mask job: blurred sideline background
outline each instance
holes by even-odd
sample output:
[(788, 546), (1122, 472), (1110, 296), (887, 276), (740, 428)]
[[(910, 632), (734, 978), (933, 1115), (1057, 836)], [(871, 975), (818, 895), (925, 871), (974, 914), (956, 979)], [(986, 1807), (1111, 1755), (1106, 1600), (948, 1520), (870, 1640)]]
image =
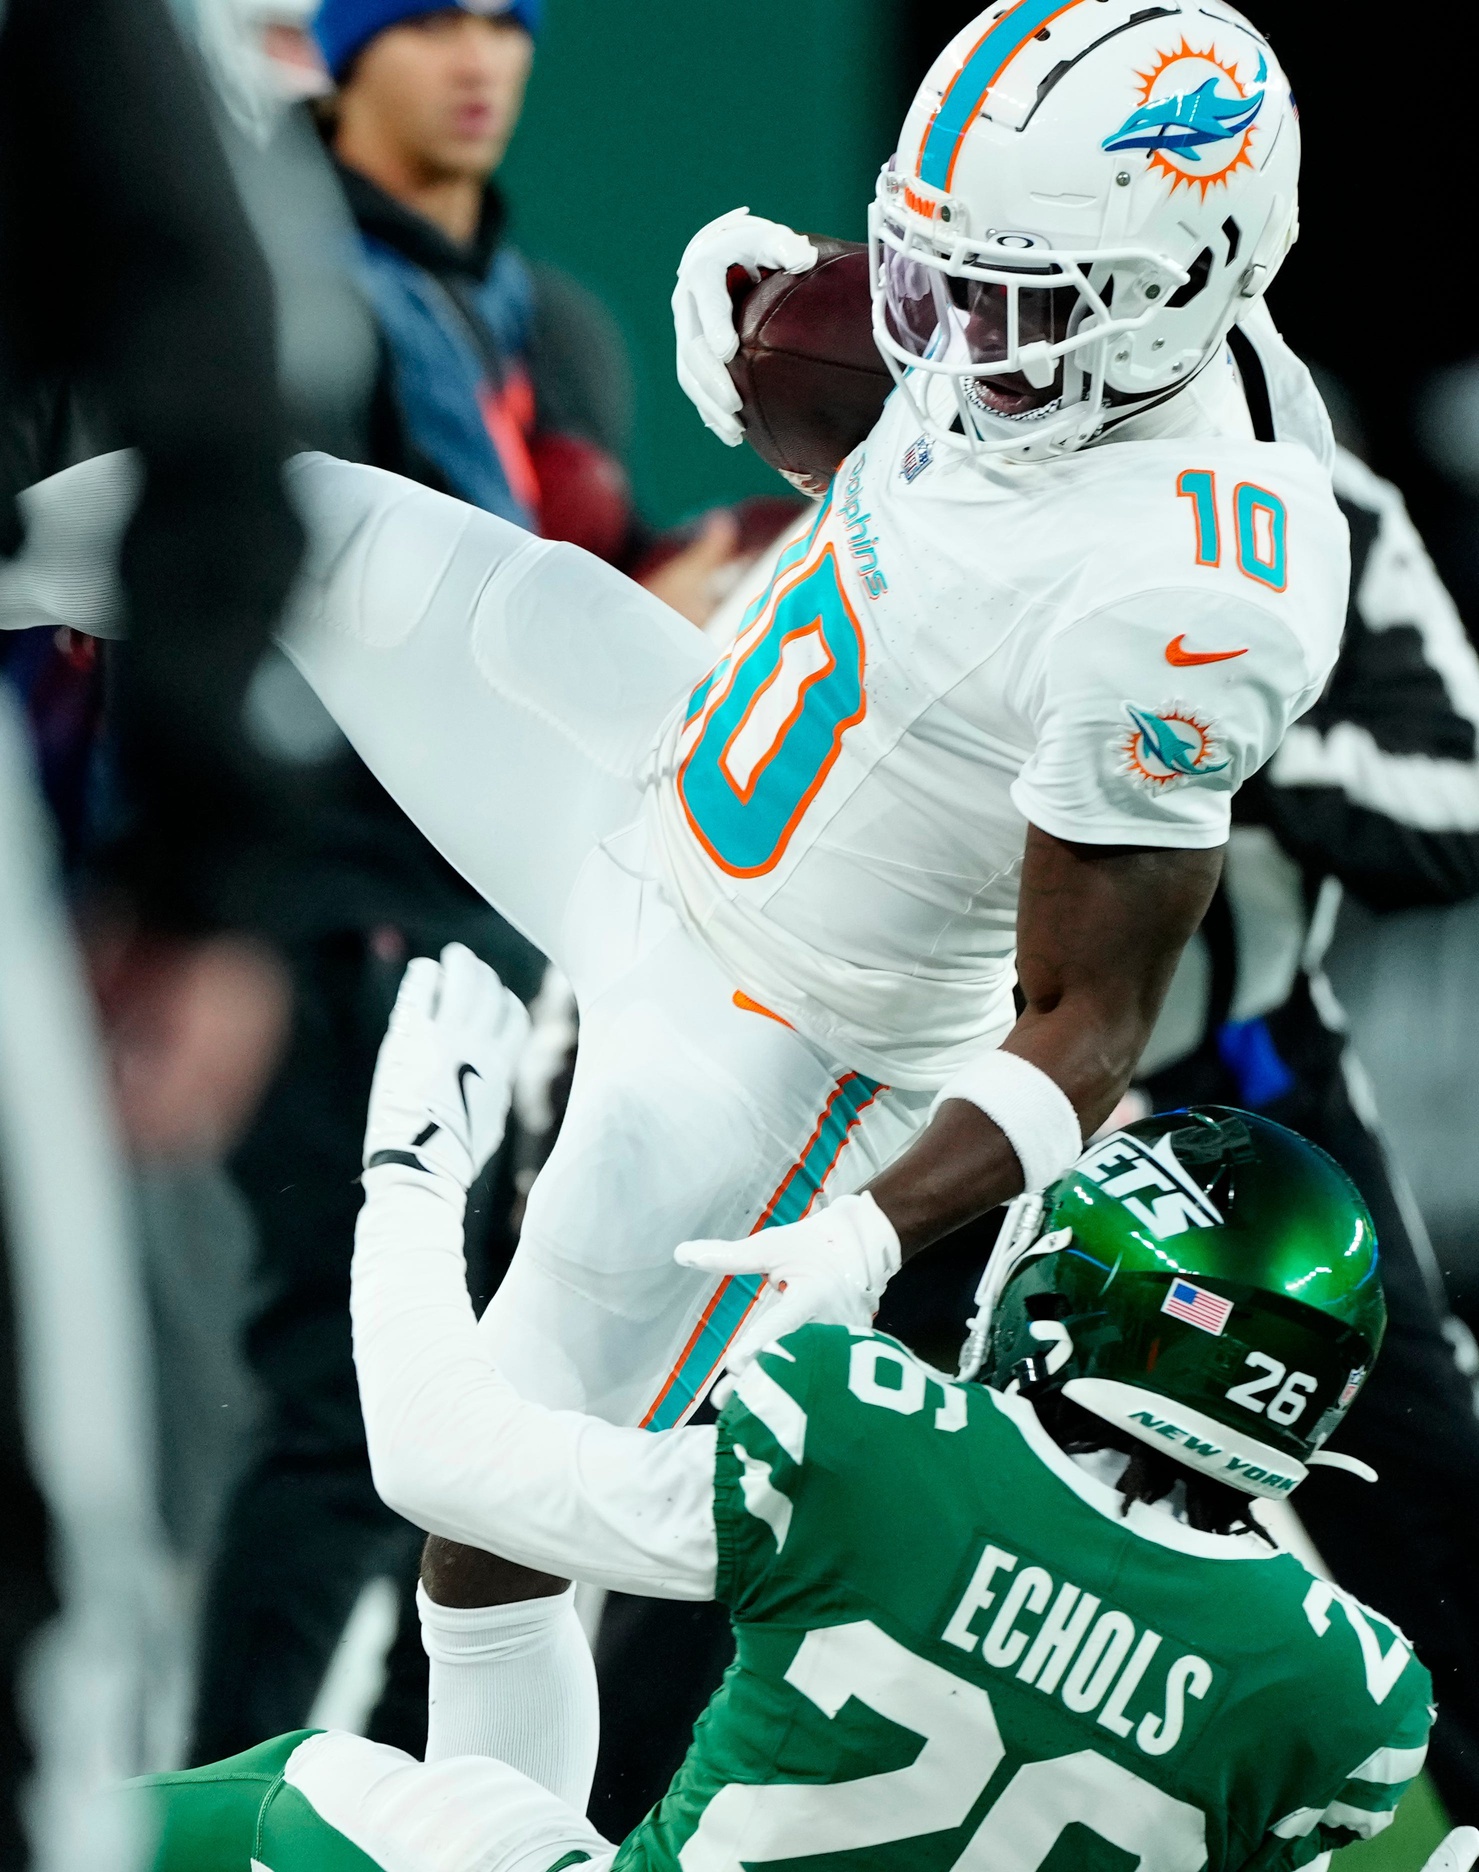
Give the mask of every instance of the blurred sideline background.
[(678, 257), (693, 231), (738, 204), (803, 230), (862, 240), (876, 172), (901, 114), (899, 8), (888, 0), (763, 0), (740, 11), (679, 0), (649, 0), (632, 10), (602, 0), (559, 0), (549, 8), (522, 124), (499, 175), (513, 207), (513, 238), (530, 257), (554, 263), (597, 292), (617, 317), (632, 349), (637, 405), (632, 467), (637, 499), (658, 524), (669, 524), (714, 503), (777, 490), (777, 478), (749, 450), (725, 451), (701, 427), (674, 379), (669, 299)]

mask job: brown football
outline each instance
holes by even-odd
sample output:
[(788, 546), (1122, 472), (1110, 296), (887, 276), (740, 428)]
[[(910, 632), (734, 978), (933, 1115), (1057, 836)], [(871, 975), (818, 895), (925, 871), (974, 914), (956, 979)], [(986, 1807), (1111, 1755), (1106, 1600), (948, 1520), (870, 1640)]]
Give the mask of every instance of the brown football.
[(773, 272), (755, 283), (736, 268), (730, 275), (740, 347), (728, 370), (742, 400), (741, 418), (748, 441), (767, 463), (814, 491), (821, 491), (843, 458), (871, 431), (894, 384), (873, 339), (867, 250), (863, 245), (810, 236), (820, 251), (816, 265), (806, 272)]

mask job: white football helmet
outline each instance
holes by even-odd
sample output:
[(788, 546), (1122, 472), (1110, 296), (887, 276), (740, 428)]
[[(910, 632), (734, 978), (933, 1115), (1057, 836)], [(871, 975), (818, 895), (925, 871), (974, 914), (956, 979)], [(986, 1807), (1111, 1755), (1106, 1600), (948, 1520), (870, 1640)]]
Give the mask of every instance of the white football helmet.
[(928, 432), (970, 455), (1039, 458), (1071, 450), (1182, 389), (1217, 352), (1241, 308), (1264, 292), (1296, 236), (1299, 129), (1289, 85), (1267, 42), (1230, 6), (1173, 0), (997, 0), (940, 54), (914, 101), (869, 213), (875, 331), (881, 351)]

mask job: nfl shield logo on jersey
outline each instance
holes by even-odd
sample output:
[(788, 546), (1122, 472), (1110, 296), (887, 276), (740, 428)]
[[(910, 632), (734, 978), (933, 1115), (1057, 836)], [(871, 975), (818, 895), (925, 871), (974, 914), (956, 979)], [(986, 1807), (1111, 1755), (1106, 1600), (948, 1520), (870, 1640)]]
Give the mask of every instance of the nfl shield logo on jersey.
[(922, 434), (905, 450), (900, 471), (903, 479), (910, 484), (932, 464), (933, 450), (928, 438)]

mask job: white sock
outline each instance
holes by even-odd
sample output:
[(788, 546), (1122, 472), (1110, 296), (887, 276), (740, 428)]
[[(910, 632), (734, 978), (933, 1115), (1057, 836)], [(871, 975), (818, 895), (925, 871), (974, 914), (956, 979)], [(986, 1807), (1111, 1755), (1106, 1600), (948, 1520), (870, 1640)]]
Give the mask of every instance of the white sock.
[(427, 1762), (463, 1755), (483, 1755), (508, 1763), (584, 1815), (593, 1779), (599, 1735), (598, 1695), (591, 1650), (574, 1608), (574, 1586), (555, 1596), (481, 1608), (452, 1608), (435, 1603), (418, 1584), (417, 1597), (423, 1645), (431, 1662)]

